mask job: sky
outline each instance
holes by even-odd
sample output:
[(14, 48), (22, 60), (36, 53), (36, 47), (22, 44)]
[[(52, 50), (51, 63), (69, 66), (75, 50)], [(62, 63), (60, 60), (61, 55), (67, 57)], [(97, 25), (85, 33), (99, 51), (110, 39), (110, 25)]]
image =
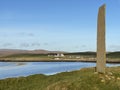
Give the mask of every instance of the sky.
[(31, 50), (42, 49), (54, 51), (62, 51), (75, 52), (92, 51), (96, 51), (97, 21), (98, 10), (101, 5), (105, 3), (106, 5), (106, 50), (109, 51), (120, 51), (120, 0), (0, 0), (0, 49), (16, 49)]

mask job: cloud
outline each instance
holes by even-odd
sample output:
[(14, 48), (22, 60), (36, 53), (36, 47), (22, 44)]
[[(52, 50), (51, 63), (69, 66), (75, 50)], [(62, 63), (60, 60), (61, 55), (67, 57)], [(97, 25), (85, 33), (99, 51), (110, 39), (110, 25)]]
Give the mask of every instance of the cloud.
[(35, 35), (32, 33), (28, 33), (28, 36), (32, 36), (31, 37)]
[(20, 46), (21, 47), (23, 48), (28, 47), (38, 47), (42, 44), (38, 43), (21, 43)]
[(3, 46), (5, 47), (12, 46), (12, 43), (4, 43)]
[(47, 43), (43, 43), (43, 45), (47, 46), (49, 44)]
[(42, 44), (38, 43), (31, 43), (31, 46), (40, 46)]
[(27, 43), (24, 43), (20, 44), (20, 47), (27, 47), (31, 46)]
[(81, 45), (82, 48), (86, 48), (88, 46), (84, 45)]
[(10, 47), (15, 46), (11, 43), (2, 43), (1, 42), (0, 47), (7, 48), (5, 47)]
[(117, 51), (120, 50), (120, 45), (112, 45), (108, 46), (109, 50)]
[(88, 46), (84, 45), (79, 46), (78, 45), (74, 46), (75, 49), (86, 48)]
[(29, 36), (31, 37), (36, 36), (32, 33), (21, 32), (17, 34), (20, 36)]
[(73, 47), (76, 49), (77, 49), (80, 47), (78, 46)]
[(8, 49), (13, 48), (15, 47), (13, 43), (9, 43), (5, 42), (6, 43), (0, 43), (0, 48), (5, 49), (6, 48), (10, 48)]

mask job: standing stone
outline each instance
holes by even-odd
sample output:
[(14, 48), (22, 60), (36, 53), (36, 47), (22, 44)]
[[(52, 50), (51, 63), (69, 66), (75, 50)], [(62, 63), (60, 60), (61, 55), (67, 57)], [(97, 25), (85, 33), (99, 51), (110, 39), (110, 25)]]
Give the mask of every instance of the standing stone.
[(103, 5), (99, 8), (98, 16), (97, 27), (97, 64), (96, 68), (98, 73), (105, 73), (106, 61), (106, 54), (105, 39), (105, 8), (106, 8), (105, 4)]

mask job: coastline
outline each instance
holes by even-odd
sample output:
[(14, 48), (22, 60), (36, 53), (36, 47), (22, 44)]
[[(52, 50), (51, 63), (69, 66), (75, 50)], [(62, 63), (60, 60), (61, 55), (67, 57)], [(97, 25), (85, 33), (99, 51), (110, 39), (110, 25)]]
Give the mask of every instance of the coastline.
[[(0, 62), (91, 62), (95, 63), (97, 61), (95, 60), (87, 60), (86, 58), (86, 60), (72, 59), (67, 59), (53, 60), (49, 59), (43, 60), (21, 60), (17, 59), (19, 60), (0, 60)], [(107, 60), (106, 63), (120, 63), (120, 60)]]
[[(38, 53), (40, 54), (36, 53), (38, 54), (32, 53), (19, 53), (8, 55), (0, 56), (0, 62), (96, 62), (96, 53), (94, 52), (75, 52), (73, 53), (65, 53), (61, 54), (53, 53), (42, 54)], [(109, 63), (120, 63), (120, 52), (110, 52), (106, 54), (106, 62)]]
[[(0, 86), (1, 90), (18, 90), (18, 87), (21, 90), (23, 90), (23, 86), (24, 88), (24, 90), (34, 90), (34, 89), (39, 90), (56, 90), (56, 87), (60, 89), (58, 90), (62, 90), (63, 87), (68, 89), (65, 90), (71, 89), (69, 90), (74, 90), (76, 86), (76, 90), (80, 90), (82, 88), (83, 90), (87, 90), (89, 88), (91, 90), (97, 90), (95, 89), (97, 88), (101, 90), (110, 90), (108, 89), (115, 90), (119, 90), (120, 88), (120, 75), (119, 70), (120, 72), (120, 68), (119, 66), (117, 67), (107, 67), (106, 69), (106, 73), (105, 75), (96, 73), (94, 67), (92, 68), (82, 68), (82, 69), (69, 72), (64, 72), (53, 75), (45, 76), (47, 75), (40, 74), (30, 75), (26, 77), (9, 78), (1, 80), (0, 81)], [(31, 84), (31, 88), (30, 86)], [(93, 87), (97, 87), (95, 88)]]

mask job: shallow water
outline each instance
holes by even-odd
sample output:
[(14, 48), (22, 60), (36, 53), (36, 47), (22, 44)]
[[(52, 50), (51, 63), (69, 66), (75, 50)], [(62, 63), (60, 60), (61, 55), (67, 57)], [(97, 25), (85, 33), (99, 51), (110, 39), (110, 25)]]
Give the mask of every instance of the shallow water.
[[(89, 67), (95, 67), (96, 65), (96, 63), (84, 62), (0, 62), (0, 79), (8, 78), (13, 77), (26, 76), (34, 74), (41, 74), (50, 75), (62, 72), (69, 71), (78, 70), (82, 68)], [(120, 66), (120, 64), (107, 64), (107, 66)]]

